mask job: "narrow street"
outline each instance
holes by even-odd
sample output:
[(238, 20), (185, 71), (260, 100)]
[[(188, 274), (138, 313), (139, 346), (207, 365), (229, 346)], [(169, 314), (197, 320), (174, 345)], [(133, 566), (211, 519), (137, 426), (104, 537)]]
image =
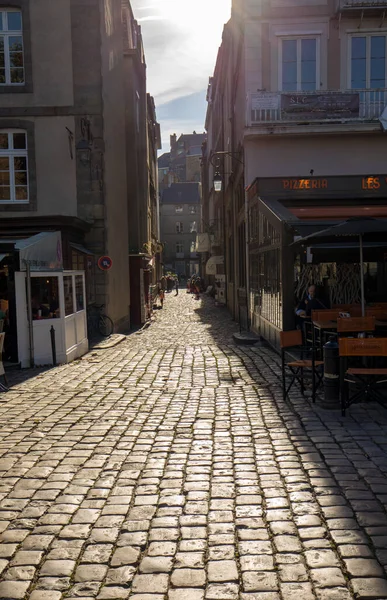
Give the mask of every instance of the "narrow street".
[(140, 334), (133, 334), (115, 348), (94, 351), (74, 363), (43, 372), (19, 372), (9, 393), (0, 395), (0, 572), (0, 599), (61, 600), (111, 599), (152, 600), (309, 600), (387, 599), (387, 411), (375, 405), (353, 406), (344, 420), (338, 411), (326, 411), (305, 401), (295, 390), (290, 404), (282, 403), (280, 358), (266, 347), (236, 347), (231, 338), (237, 327), (225, 310), (206, 297), (197, 302), (182, 289), (178, 297), (167, 293), (164, 309), (157, 311), (156, 322)]

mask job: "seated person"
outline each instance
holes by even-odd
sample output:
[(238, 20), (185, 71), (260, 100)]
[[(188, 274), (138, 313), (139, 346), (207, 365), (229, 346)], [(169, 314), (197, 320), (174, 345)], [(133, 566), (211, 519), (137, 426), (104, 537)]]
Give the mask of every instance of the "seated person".
[(311, 317), (312, 310), (322, 310), (327, 308), (321, 300), (316, 297), (316, 285), (310, 285), (306, 296), (299, 304), (296, 310), (296, 316), (300, 319), (305, 319)]

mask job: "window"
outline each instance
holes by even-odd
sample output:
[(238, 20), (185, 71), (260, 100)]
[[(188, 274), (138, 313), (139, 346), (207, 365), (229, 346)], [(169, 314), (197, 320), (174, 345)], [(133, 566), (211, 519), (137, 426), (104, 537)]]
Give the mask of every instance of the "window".
[(179, 233), (183, 233), (183, 228), (184, 230), (183, 223), (184, 222), (176, 222), (176, 232)]
[(386, 35), (355, 35), (350, 38), (350, 67), (351, 71), (350, 80), (352, 89), (370, 89), (385, 88), (386, 80)]
[(182, 213), (183, 211), (183, 206), (181, 205), (177, 205), (175, 208), (175, 212), (178, 213)]
[(73, 280), (72, 276), (66, 276), (63, 278), (64, 286), (65, 311), (65, 317), (74, 313), (73, 290)]
[(317, 82), (319, 82), (318, 38), (306, 37), (300, 38), (282, 39), (280, 57), (280, 82), (281, 90), (286, 91), (313, 91), (317, 89)]
[(197, 228), (196, 223), (196, 221), (194, 221), (190, 223), (190, 233), (196, 232)]
[(76, 304), (76, 310), (77, 312), (85, 309), (84, 292), (83, 279), (82, 275), (76, 275), (75, 278), (75, 282)]
[(190, 245), (190, 252), (192, 253), (196, 253), (196, 242), (194, 241), (192, 241)]
[(176, 244), (176, 253), (183, 253), (184, 251), (184, 244), (179, 242), (177, 243)]
[(34, 320), (53, 318), (60, 317), (59, 304), (59, 294), (58, 277), (31, 277), (31, 296), (32, 316)]
[(27, 203), (29, 198), (28, 195), (28, 170), (27, 147), (27, 139), (26, 132), (21, 130), (11, 131), (0, 130), (0, 203)]
[(192, 214), (196, 214), (197, 210), (197, 207), (193, 205), (190, 205), (189, 208), (189, 213)]
[(23, 44), (22, 27), (22, 15), (20, 10), (0, 10), (0, 85), (21, 85), (25, 83), (24, 68)]

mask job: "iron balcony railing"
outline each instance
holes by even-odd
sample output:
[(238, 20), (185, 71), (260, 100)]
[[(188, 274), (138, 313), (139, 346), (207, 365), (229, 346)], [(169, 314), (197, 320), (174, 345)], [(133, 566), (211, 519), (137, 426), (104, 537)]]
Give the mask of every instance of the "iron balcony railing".
[(252, 126), (267, 123), (282, 123), (280, 124), (319, 122), (327, 123), (332, 122), (366, 122), (378, 121), (387, 104), (387, 89), (366, 89), (362, 90), (289, 92), (259, 92), (248, 94), (247, 125)]
[(337, 10), (341, 11), (352, 10), (361, 10), (366, 11), (380, 9), (378, 10), (383, 10), (387, 8), (387, 2), (384, 0), (337, 0)]

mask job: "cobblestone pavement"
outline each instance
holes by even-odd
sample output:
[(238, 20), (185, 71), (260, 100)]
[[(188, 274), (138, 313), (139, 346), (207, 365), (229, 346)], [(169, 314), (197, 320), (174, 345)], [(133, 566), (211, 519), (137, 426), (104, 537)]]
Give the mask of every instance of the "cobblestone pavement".
[(332, 600), (387, 599), (387, 412), (374, 405), (352, 407), (347, 417), (311, 405), (295, 393), (288, 405), (281, 400), (279, 359), (270, 349), (238, 347), (231, 342), (236, 327), (223, 308), (216, 308), (209, 298), (198, 302), (182, 291), (178, 297), (167, 295), (164, 309), (157, 313), (157, 321), (140, 335), (131, 335), (117, 347), (92, 353), (73, 364), (28, 376), (21, 373), (9, 393), (0, 395), (0, 599), (60, 600), (66, 599), (197, 600)]

